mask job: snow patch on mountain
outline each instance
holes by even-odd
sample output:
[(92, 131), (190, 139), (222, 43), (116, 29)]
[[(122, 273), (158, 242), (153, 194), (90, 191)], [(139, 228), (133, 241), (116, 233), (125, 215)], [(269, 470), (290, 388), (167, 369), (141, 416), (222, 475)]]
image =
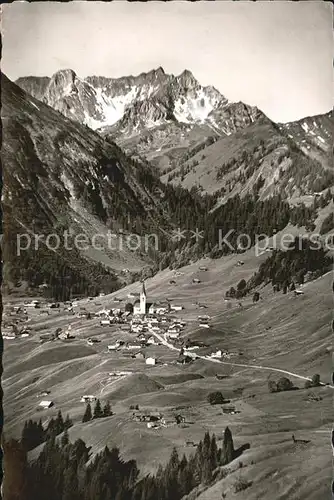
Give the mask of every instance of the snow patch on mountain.
[(187, 123), (191, 123), (195, 122), (202, 123), (206, 120), (210, 112), (215, 108), (219, 101), (217, 98), (213, 98), (205, 93), (204, 89), (200, 89), (202, 90), (197, 91), (195, 97), (187, 97), (181, 96), (175, 101), (174, 108), (174, 115), (176, 119), (180, 122)]

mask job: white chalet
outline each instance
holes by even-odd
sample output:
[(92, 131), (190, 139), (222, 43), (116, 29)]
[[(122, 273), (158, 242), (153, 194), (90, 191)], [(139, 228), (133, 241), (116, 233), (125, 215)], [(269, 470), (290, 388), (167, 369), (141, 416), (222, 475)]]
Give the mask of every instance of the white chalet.
[(148, 365), (155, 365), (156, 363), (156, 358), (150, 357), (149, 357), (145, 359), (145, 363)]
[(111, 322), (110, 319), (103, 319), (100, 321), (100, 325), (103, 326), (110, 326)]
[(185, 308), (181, 305), (171, 305), (171, 309), (175, 311), (179, 311), (184, 309)]
[(221, 358), (223, 354), (221, 350), (217, 350), (216, 352), (211, 354), (210, 356), (213, 358)]
[(48, 401), (44, 400), (40, 402), (39, 405), (40, 406), (45, 409), (52, 408), (50, 407), (54, 406), (54, 403), (52, 401)]

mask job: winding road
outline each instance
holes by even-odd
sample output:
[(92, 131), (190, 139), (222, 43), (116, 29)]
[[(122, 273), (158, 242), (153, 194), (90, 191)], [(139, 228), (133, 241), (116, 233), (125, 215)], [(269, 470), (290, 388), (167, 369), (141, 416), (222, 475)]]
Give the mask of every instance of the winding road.
[[(209, 356), (203, 356), (195, 354), (192, 357), (204, 360), (225, 365), (247, 368), (261, 370), (273, 371), (277, 372), (294, 377), (299, 379), (312, 381), (310, 377), (306, 377), (286, 370), (273, 367), (269, 367), (260, 365), (238, 363), (223, 361), (213, 358)], [(167, 347), (172, 350), (179, 351), (180, 349), (171, 344), (167, 341), (165, 337), (163, 337), (154, 331), (149, 332), (154, 335), (161, 343)], [(334, 385), (326, 384), (320, 381), (320, 385), (329, 387), (334, 389)]]

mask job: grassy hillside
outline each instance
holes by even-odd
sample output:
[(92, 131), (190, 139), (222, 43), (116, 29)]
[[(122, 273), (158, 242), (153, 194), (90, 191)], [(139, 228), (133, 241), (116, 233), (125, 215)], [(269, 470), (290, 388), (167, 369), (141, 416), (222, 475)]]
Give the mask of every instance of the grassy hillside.
[[(160, 462), (167, 461), (174, 446), (188, 455), (191, 451), (187, 441), (199, 442), (206, 429), (220, 437), (227, 424), (231, 428), (237, 447), (249, 441), (250, 449), (228, 467), (230, 473), (200, 493), (200, 498), (213, 499), (225, 492), (228, 498), (267, 498), (266, 492), (271, 491), (274, 499), (297, 498), (322, 499), (326, 490), (325, 478), (329, 478), (329, 453), (322, 452), (330, 434), (332, 387), (304, 389), (305, 381), (318, 372), (323, 382), (328, 382), (331, 371), (331, 334), (330, 329), (332, 302), (329, 292), (332, 282), (331, 273), (303, 285), (304, 296), (295, 297), (291, 294), (273, 293), (272, 287), (259, 288), (262, 299), (255, 303), (247, 297), (238, 305), (239, 300), (224, 301), (225, 291), (243, 278), (249, 279), (267, 257), (267, 252), (255, 259), (253, 249), (242, 255), (243, 266), (236, 265), (241, 256), (235, 255), (214, 260), (206, 259), (182, 268), (179, 275), (167, 269), (148, 279), (146, 285), (148, 297), (170, 298), (176, 304), (183, 304), (185, 310), (175, 313), (187, 322), (183, 338), (204, 342), (208, 347), (198, 350), (203, 355), (222, 348), (232, 355), (221, 363), (200, 359), (188, 366), (175, 365), (178, 353), (163, 346), (147, 347), (147, 352), (158, 357), (162, 364), (148, 368), (142, 360), (130, 358), (124, 354), (107, 352), (106, 346), (118, 338), (131, 338), (117, 327), (101, 328), (96, 320), (72, 318), (63, 310), (45, 321), (37, 311), (30, 313), (33, 334), (30, 338), (7, 341), (4, 374), (5, 411), (9, 416), (6, 425), (6, 434), (19, 436), (24, 421), (28, 418), (47, 420), (61, 408), (63, 414), (69, 413), (74, 423), (69, 433), (71, 440), (80, 437), (97, 453), (107, 444), (119, 446), (125, 459), (136, 458), (142, 473), (156, 470)], [(83, 394), (96, 394), (103, 402), (110, 400), (114, 416), (85, 424), (80, 423), (86, 406), (79, 401)], [(145, 424), (132, 420), (131, 405), (139, 405), (140, 410), (160, 411), (171, 425), (157, 430), (147, 428)], [(37, 345), (38, 335), (70, 323), (76, 338), (69, 343), (63, 342)], [(237, 413), (230, 415), (223, 413), (221, 407), (207, 404), (208, 393), (218, 389), (235, 406)], [(299, 390), (273, 394), (268, 391), (268, 380), (276, 380), (286, 375)], [(92, 312), (112, 304), (112, 294), (92, 301), (84, 300), (79, 303)], [(55, 401), (55, 407), (48, 410), (37, 410), (38, 392), (51, 389), (49, 398)], [(241, 477), (254, 482), (244, 493), (234, 494), (235, 484)], [(128, 293), (138, 292), (140, 285), (135, 282), (116, 294), (125, 304)], [(209, 329), (199, 328), (197, 316), (205, 313), (211, 317)], [(130, 370), (132, 375), (111, 379), (108, 374), (115, 370)], [(185, 424), (180, 426), (172, 423), (176, 412), (185, 416)], [(303, 447), (293, 443), (291, 434), (311, 442)], [(92, 335), (102, 342), (90, 348), (84, 342)], [(310, 486), (306, 491), (305, 482), (319, 485), (316, 489)], [(196, 284), (191, 282), (197, 276), (201, 282)], [(199, 266), (206, 266), (208, 271), (200, 271)], [(199, 308), (200, 303), (206, 305), (205, 310)], [(302, 458), (304, 466), (297, 465)], [(176, 284), (168, 284), (172, 278)], [(217, 373), (225, 377), (217, 379)]]
[(161, 178), (166, 182), (180, 183), (189, 189), (196, 184), (202, 192), (217, 193), (221, 202), (238, 194), (243, 195), (255, 192), (259, 194), (260, 200), (279, 192), (282, 197), (293, 199), (315, 191), (321, 191), (333, 185), (334, 181), (333, 170), (323, 166), (321, 162), (302, 152), (291, 138), (281, 133), (278, 127), (266, 118), (262, 118), (244, 129), (226, 137), (221, 138), (189, 158), (183, 157), (175, 169)]

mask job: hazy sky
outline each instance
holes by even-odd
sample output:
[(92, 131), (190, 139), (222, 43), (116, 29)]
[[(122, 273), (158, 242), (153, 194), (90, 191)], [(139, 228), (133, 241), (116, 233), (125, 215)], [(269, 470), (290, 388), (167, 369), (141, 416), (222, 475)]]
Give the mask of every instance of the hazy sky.
[(273, 120), (286, 121), (329, 111), (332, 106), (333, 85), (332, 59), (333, 53), (332, 22), (332, 7), (329, 2), (221, 2), (150, 2), (146, 3), (112, 2), (29, 3), (21, 2), (3, 5), (2, 26), (3, 33), (2, 70), (11, 79), (27, 75), (50, 76), (59, 69), (73, 68), (79, 76), (98, 75), (116, 77), (139, 73), (161, 66), (169, 73), (179, 74), (187, 67), (202, 84), (213, 85), (230, 100), (239, 101), (258, 106)]

